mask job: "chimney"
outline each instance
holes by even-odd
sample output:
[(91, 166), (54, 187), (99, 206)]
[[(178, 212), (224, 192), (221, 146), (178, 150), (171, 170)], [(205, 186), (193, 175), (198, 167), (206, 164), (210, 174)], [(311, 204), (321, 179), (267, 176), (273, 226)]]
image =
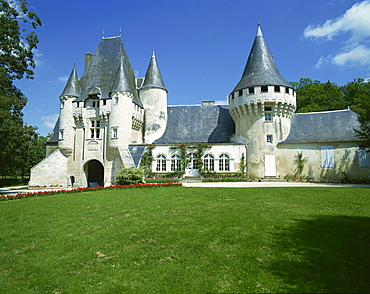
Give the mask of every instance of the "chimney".
[(202, 101), (202, 106), (206, 107), (209, 106), (213, 106), (214, 105), (214, 101)]
[(92, 55), (92, 54), (88, 52), (86, 53), (85, 54), (85, 65), (84, 70), (86, 71), (87, 68), (90, 62)]

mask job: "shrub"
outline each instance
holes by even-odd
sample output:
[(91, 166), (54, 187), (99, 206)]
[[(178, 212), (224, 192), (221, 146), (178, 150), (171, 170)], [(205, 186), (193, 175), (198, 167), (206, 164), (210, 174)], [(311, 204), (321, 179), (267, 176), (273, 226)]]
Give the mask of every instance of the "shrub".
[(121, 185), (128, 185), (141, 183), (143, 182), (144, 174), (144, 170), (143, 168), (139, 168), (133, 167), (127, 168), (123, 166), (121, 171), (117, 174), (116, 179), (117, 179), (117, 183)]

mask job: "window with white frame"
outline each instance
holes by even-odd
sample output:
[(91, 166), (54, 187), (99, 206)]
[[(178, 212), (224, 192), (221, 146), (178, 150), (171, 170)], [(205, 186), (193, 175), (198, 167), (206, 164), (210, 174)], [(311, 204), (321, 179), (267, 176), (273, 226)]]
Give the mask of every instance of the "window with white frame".
[(334, 163), (334, 147), (332, 146), (321, 146), (321, 153), (322, 167), (325, 168), (332, 168), (335, 166)]
[(197, 157), (196, 157), (194, 153), (191, 153), (190, 155), (190, 159), (189, 168), (192, 169), (197, 169), (199, 168), (198, 165), (199, 162)]
[(96, 139), (100, 138), (100, 120), (91, 120), (90, 137), (92, 139)]
[(112, 138), (115, 138), (113, 139), (118, 138), (118, 129), (119, 128), (115, 127), (113, 128), (112, 129)]
[(156, 171), (157, 171), (161, 172), (166, 171), (166, 157), (163, 155), (158, 155), (156, 159)]
[(230, 157), (226, 154), (221, 154), (219, 158), (219, 171), (230, 171)]
[(359, 167), (370, 167), (370, 149), (358, 149), (358, 161)]
[(264, 112), (265, 120), (266, 121), (273, 121), (272, 111), (272, 107), (270, 106), (265, 106), (264, 108), (265, 114)]
[(59, 140), (65, 139), (64, 138), (64, 130), (59, 130)]
[(206, 154), (204, 157), (204, 170), (207, 171), (214, 171), (214, 156), (210, 154)]
[(171, 157), (171, 171), (175, 171), (173, 172), (180, 171), (181, 169), (181, 165), (180, 156), (176, 154)]

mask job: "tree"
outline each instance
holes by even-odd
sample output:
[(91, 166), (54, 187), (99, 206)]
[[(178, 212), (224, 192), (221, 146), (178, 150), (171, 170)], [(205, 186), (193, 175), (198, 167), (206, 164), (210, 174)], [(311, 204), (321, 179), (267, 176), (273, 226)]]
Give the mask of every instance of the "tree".
[(355, 130), (356, 136), (359, 138), (364, 140), (362, 144), (361, 143), (361, 148), (370, 148), (370, 83), (363, 79), (358, 79), (348, 83), (343, 88), (344, 94), (347, 98), (347, 100), (352, 102), (351, 109), (358, 113), (358, 120), (360, 124), (360, 128)]
[(342, 94), (341, 87), (329, 81), (325, 83), (315, 80), (314, 81), (308, 78), (303, 78), (298, 82), (293, 82), (292, 84), (296, 92), (297, 102), (297, 112), (301, 113), (310, 112), (324, 111), (331, 110), (338, 110), (346, 108), (347, 104)]
[(28, 11), (28, 3), (24, 0), (0, 0), (0, 102), (0, 173), (3, 175), (12, 174), (16, 168), (15, 156), (19, 153), (17, 150), (29, 150), (31, 141), (24, 138), (38, 137), (35, 132), (36, 128), (25, 125), (23, 121), (23, 115), (22, 110), (26, 104), (27, 99), (19, 89), (14, 86), (13, 81), (24, 78), (32, 78), (35, 63), (33, 57), (33, 50), (37, 47), (38, 39), (34, 31), (28, 32), (26, 28), (29, 24), (34, 30), (42, 23), (35, 13)]
[(5, 71), (7, 78), (11, 80), (25, 78), (32, 78), (33, 72), (32, 68), (36, 67), (33, 57), (33, 49), (37, 49), (38, 38), (34, 31), (27, 32), (25, 25), (28, 24), (34, 29), (41, 25), (41, 21), (37, 15), (33, 12), (27, 10), (28, 2), (24, 0), (0, 0), (0, 49), (0, 65)]

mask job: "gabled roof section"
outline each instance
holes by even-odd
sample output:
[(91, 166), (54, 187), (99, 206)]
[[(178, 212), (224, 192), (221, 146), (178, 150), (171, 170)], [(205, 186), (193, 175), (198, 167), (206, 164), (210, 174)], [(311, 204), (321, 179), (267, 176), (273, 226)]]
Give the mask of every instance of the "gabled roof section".
[(229, 113), (228, 105), (204, 106), (168, 106), (167, 110), (168, 116), (167, 127), (163, 136), (154, 142), (155, 143), (207, 143), (230, 143), (229, 137), (235, 133), (235, 125)]
[(141, 87), (141, 89), (148, 88), (158, 88), (167, 91), (167, 90), (164, 84), (156, 59), (155, 55), (153, 50), (151, 59), (145, 76), (144, 82)]
[(262, 31), (259, 23), (256, 37), (253, 44), (241, 79), (237, 85), (232, 92), (233, 92), (250, 87), (258, 86), (271, 85), (291, 87), (291, 86), (281, 75), (276, 65), (273, 57), (263, 36)]
[(116, 82), (117, 71), (122, 64), (123, 77), (127, 80), (121, 83), (127, 83), (127, 90), (134, 96), (133, 100), (137, 105), (142, 105), (136, 89), (135, 76), (126, 51), (120, 36), (117, 37), (103, 38), (91, 59), (88, 66), (80, 80), (81, 94), (77, 101), (81, 100), (82, 101), (88, 98), (88, 94), (93, 88), (98, 87), (101, 89), (102, 94), (100, 99), (107, 99), (113, 87)]
[(62, 96), (71, 96), (78, 97), (80, 93), (80, 89), (77, 72), (76, 67), (75, 65), (66, 84), (66, 85), (61, 95)]
[(362, 141), (355, 136), (354, 128), (359, 128), (358, 115), (354, 112), (350, 110), (339, 110), (337, 111), (318, 112), (306, 113), (295, 113), (292, 119), (291, 130), (286, 140), (279, 143), (318, 143), (341, 142), (345, 142)]

